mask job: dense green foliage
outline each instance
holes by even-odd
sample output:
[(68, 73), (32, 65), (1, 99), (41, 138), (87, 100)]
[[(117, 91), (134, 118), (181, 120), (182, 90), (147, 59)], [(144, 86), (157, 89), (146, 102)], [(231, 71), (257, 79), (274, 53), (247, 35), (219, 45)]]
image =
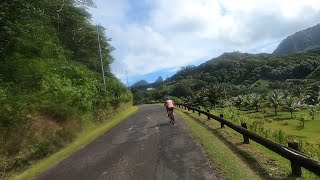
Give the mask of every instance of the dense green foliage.
[(272, 90), (281, 89), (313, 89), (313, 97), (318, 89), (317, 85), (320, 75), (320, 49), (314, 49), (304, 53), (282, 56), (278, 56), (266, 54), (252, 54), (235, 52), (231, 53), (226, 53), (218, 57), (204, 63), (198, 66), (190, 66), (184, 67), (173, 76), (167, 79), (154, 91), (146, 92), (141, 89), (133, 91), (138, 93), (134, 93), (135, 99), (141, 102), (146, 102), (151, 99), (156, 101), (161, 100), (166, 96), (189, 97), (194, 97), (204, 89), (209, 89), (211, 85), (219, 85), (222, 92), (221, 97), (234, 97), (241, 94), (256, 93), (266, 94)]
[(307, 135), (300, 136), (300, 134), (304, 134), (304, 130), (309, 130), (308, 124), (316, 124), (309, 121), (319, 122), (318, 115), (320, 108), (320, 83), (319, 79), (320, 57), (320, 49), (312, 49), (307, 52), (296, 54), (283, 56), (279, 56), (264, 54), (256, 54), (258, 55), (237, 52), (231, 53), (226, 53), (199, 66), (189, 66), (183, 68), (153, 91), (133, 91), (133, 93), (136, 103), (155, 101), (161, 101), (167, 96), (171, 96), (176, 101), (185, 103), (189, 105), (198, 107), (200, 106), (207, 110), (221, 108), (225, 109), (225, 113), (234, 112), (227, 117), (231, 120), (239, 124), (248, 120), (246, 113), (244, 118), (238, 116), (241, 111), (248, 112), (263, 118), (257, 118), (252, 122), (259, 130), (260, 124), (271, 119), (280, 122), (282, 130), (287, 126), (294, 129), (300, 129), (300, 131), (289, 138), (283, 138), (288, 135), (277, 129), (263, 129), (263, 133), (268, 132), (281, 133), (280, 140), (277, 141), (284, 144), (289, 140), (295, 139), (304, 144), (312, 144), (301, 148), (307, 149), (314, 153), (313, 157), (319, 158), (319, 151), (314, 148), (314, 144), (319, 144), (319, 140), (308, 142), (313, 138), (308, 136), (320, 133), (320, 127), (314, 127), (313, 133), (306, 132)]
[(309, 28), (298, 32), (288, 37), (282, 41), (274, 51), (273, 54), (288, 54), (292, 53), (301, 52), (320, 46), (320, 24), (317, 25)]
[(123, 84), (118, 81), (110, 72), (110, 64), (113, 60), (110, 52), (114, 49), (109, 43), (110, 39), (106, 37), (103, 27), (99, 26), (101, 38), (101, 44), (106, 76), (107, 86), (103, 87), (101, 75), (101, 68), (98, 48), (97, 27), (90, 23), (90, 14), (86, 11), (87, 7), (95, 5), (91, 0), (59, 0), (55, 1), (45, 0), (36, 1), (32, 0), (3, 0), (0, 5), (0, 132), (0, 177), (7, 173), (56, 151), (71, 141), (82, 127), (89, 123), (97, 123), (103, 120), (118, 104), (131, 101), (132, 97)]

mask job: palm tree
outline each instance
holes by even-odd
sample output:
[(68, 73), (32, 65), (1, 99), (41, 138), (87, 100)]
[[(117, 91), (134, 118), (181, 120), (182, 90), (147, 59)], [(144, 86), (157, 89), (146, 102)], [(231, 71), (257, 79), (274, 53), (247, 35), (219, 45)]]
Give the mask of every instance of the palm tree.
[(285, 98), (285, 103), (286, 107), (289, 111), (291, 114), (291, 118), (293, 118), (293, 112), (297, 110), (301, 110), (300, 109), (302, 106), (302, 104), (300, 100), (297, 100), (291, 96), (287, 96), (286, 100)]
[(299, 122), (300, 120), (301, 126), (303, 129), (305, 126), (306, 116), (301, 115), (299, 116), (298, 117)]
[(256, 109), (256, 112), (258, 112), (261, 105), (261, 95), (259, 94), (254, 93), (249, 96), (250, 102), (250, 106)]
[(276, 115), (277, 115), (277, 111), (279, 107), (282, 103), (283, 95), (284, 94), (279, 91), (273, 91), (268, 95), (268, 99), (267, 100), (271, 107), (274, 108), (275, 114)]
[(239, 95), (233, 99), (234, 106), (238, 108), (240, 111), (241, 109), (241, 108), (243, 100), (243, 96), (241, 95)]
[(250, 98), (249, 95), (247, 95), (243, 96), (242, 106), (241, 104), (242, 107), (248, 109), (246, 110), (250, 110), (250, 104), (251, 106), (250, 102)]
[(205, 90), (204, 94), (207, 98), (209, 102), (213, 105), (214, 109), (215, 109), (218, 102), (222, 95), (222, 90), (220, 86), (218, 85), (208, 85), (206, 89)]
[(313, 121), (315, 117), (315, 116), (317, 113), (317, 109), (318, 105), (310, 105), (309, 108), (309, 113), (312, 118)]

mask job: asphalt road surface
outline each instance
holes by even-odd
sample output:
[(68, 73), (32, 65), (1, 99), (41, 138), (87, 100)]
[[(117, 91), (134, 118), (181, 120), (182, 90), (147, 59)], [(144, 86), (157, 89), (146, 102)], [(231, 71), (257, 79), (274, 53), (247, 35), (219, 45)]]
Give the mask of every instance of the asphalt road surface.
[(102, 179), (113, 180), (148, 180), (195, 179), (199, 180), (204, 179), (218, 179), (201, 146), (192, 138), (184, 121), (177, 117), (175, 125), (169, 124), (169, 120), (163, 107), (156, 105), (142, 105), (138, 112), (91, 143), (73, 154), (36, 178), (39, 180), (88, 180)]

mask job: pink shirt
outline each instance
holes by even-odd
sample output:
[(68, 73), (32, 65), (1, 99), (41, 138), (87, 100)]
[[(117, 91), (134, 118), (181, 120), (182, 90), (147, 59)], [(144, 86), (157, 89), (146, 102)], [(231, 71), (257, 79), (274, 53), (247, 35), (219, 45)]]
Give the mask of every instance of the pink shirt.
[(174, 107), (173, 102), (172, 100), (167, 100), (166, 103), (166, 107), (170, 108)]

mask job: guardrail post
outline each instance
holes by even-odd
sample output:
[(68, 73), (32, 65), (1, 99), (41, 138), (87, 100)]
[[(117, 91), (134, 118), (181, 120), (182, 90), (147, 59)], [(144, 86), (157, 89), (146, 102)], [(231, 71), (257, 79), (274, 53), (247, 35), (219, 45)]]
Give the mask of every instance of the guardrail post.
[[(224, 128), (224, 123), (221, 122), (221, 128)], [(222, 114), (219, 115), (221, 116), (219, 117), (224, 118), (224, 115)]]
[[(202, 113), (198, 112), (198, 115), (201, 116), (201, 114)], [(197, 108), (200, 110), (200, 107)]]
[[(207, 116), (207, 119), (210, 120), (210, 116)], [(210, 113), (210, 110), (207, 110), (207, 113)]]
[[(245, 144), (249, 144), (249, 138), (247, 136), (243, 135), (244, 142)], [(245, 123), (241, 123), (241, 125), (243, 128), (247, 129), (247, 124)]]
[[(292, 176), (297, 177), (301, 177), (302, 175), (301, 166), (295, 161), (291, 160), (291, 164)], [(289, 147), (295, 150), (299, 151), (299, 147), (297, 142), (289, 142), (288, 144), (288, 148)]]

